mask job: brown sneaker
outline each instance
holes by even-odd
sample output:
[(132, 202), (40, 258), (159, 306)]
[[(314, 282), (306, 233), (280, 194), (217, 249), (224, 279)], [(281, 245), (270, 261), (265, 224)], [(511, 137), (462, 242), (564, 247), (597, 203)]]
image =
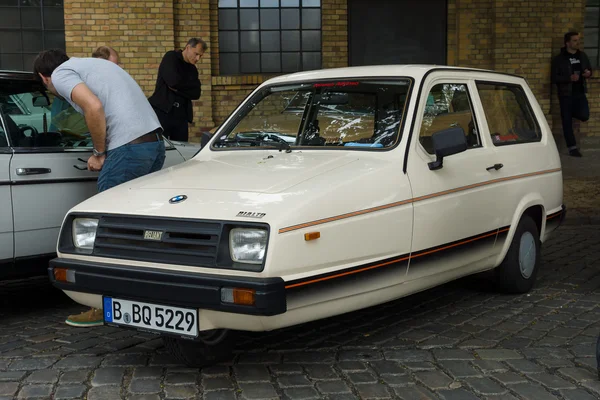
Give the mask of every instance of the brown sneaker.
[(91, 308), (89, 311), (74, 315), (69, 315), (65, 322), (67, 324), (71, 326), (79, 327), (83, 327), (100, 326), (104, 324), (103, 319), (103, 314), (101, 309)]

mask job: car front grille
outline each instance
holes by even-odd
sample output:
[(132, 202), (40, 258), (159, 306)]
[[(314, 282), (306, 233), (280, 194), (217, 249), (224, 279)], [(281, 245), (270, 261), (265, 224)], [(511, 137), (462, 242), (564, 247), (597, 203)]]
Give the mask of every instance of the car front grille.
[(210, 267), (215, 267), (217, 263), (218, 250), (222, 228), (222, 223), (201, 221), (142, 217), (114, 216), (102, 216), (99, 221), (93, 253), (96, 256), (143, 261), (184, 265)]

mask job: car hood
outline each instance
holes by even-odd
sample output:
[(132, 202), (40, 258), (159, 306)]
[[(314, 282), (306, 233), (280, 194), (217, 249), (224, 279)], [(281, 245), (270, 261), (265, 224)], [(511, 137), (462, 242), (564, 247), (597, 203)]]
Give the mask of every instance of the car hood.
[(209, 159), (196, 158), (184, 163), (132, 182), (132, 189), (141, 190), (163, 189), (180, 190), (205, 190), (268, 193), (278, 193), (309, 179), (358, 160), (357, 154), (352, 155), (348, 152), (333, 154), (329, 151), (304, 153), (300, 151), (296, 151), (289, 153), (274, 151), (234, 151)]

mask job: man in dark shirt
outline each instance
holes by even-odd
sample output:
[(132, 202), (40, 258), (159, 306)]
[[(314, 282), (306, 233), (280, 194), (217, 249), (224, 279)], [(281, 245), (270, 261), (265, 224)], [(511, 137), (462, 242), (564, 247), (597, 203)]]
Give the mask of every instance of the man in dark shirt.
[(552, 82), (557, 85), (563, 131), (567, 147), (571, 156), (580, 157), (582, 156), (577, 147), (572, 125), (572, 117), (584, 122), (589, 119), (589, 104), (586, 96), (587, 90), (587, 84), (586, 80), (592, 76), (592, 70), (590, 62), (587, 56), (584, 52), (579, 50), (579, 35), (575, 32), (568, 32), (564, 37), (564, 46), (559, 54), (553, 58), (552, 65)]
[(180, 141), (188, 141), (188, 123), (193, 122), (193, 113), (192, 100), (200, 99), (201, 91), (201, 84), (198, 77), (198, 71), (195, 65), (207, 49), (207, 45), (202, 39), (192, 38), (188, 42), (183, 50), (171, 50), (164, 55), (160, 65), (156, 82), (155, 90), (149, 100), (155, 111), (165, 131), (164, 135), (170, 139)]

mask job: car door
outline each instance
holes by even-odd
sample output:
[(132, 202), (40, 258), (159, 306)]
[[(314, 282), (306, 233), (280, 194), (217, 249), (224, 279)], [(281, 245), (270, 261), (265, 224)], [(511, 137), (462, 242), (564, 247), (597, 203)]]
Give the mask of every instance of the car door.
[(5, 127), (0, 114), (0, 206), (0, 277), (3, 276), (4, 269), (9, 267), (13, 260), (13, 223), (12, 204), (10, 190), (10, 184), (9, 167), (12, 154), (11, 150), (9, 146)]
[[(14, 255), (17, 259), (44, 256), (52, 256), (55, 252), (57, 238), (62, 221), (69, 209), (97, 193), (97, 180), (99, 173), (87, 170), (87, 160), (92, 154), (93, 143), (83, 115), (79, 114), (67, 103), (59, 99), (46, 96), (40, 91), (29, 89), (18, 96), (29, 100), (22, 103), (33, 110), (23, 114), (14, 106), (11, 113), (5, 115), (14, 153), (10, 162), (9, 175), (12, 186), (12, 196), (14, 227)], [(167, 144), (165, 168), (185, 161), (172, 144)]]
[[(414, 218), (414, 230), (408, 274), (409, 280), (437, 274), (448, 276), (448, 271), (458, 269), (449, 274), (460, 274), (482, 268), (490, 263), (496, 236), (502, 225), (493, 205), (502, 193), (492, 184), (493, 176), (488, 167), (494, 164), (495, 154), (480, 136), (479, 117), (473, 102), (474, 85), (468, 78), (455, 75), (446, 75), (442, 72), (433, 72), (423, 85), (407, 162), (407, 172), (413, 192)], [(431, 135), (436, 132), (453, 127), (461, 127), (466, 135), (467, 150), (444, 158), (442, 168), (430, 170), (429, 163), (436, 160), (432, 146)]]

